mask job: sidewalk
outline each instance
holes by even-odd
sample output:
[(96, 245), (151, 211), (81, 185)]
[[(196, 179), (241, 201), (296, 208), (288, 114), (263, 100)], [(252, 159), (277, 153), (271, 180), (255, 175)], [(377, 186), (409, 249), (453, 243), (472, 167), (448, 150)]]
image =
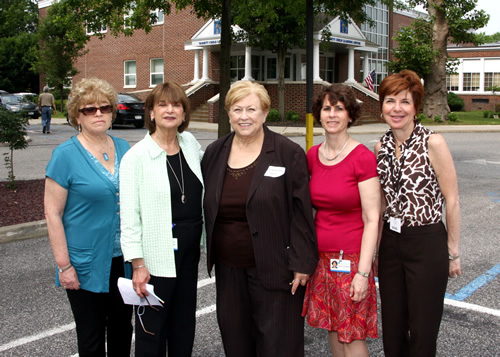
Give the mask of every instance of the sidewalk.
[[(16, 225), (0, 227), (0, 244), (12, 241), (47, 236), (47, 230), (45, 220)], [(425, 125), (438, 133), (458, 133), (465, 132), (469, 133), (480, 132), (500, 132), (500, 125)], [(354, 134), (378, 134), (382, 135), (388, 129), (388, 125), (380, 122), (375, 124), (369, 124), (354, 126), (349, 129), (349, 133)], [(305, 127), (294, 127), (270, 126), (270, 129), (285, 136), (291, 137), (304, 136), (306, 132)], [(201, 122), (191, 121), (188, 130), (193, 131), (218, 133), (218, 124), (214, 123)], [(66, 119), (62, 118), (53, 118), (50, 125), (67, 125)], [(323, 135), (324, 132), (322, 128), (313, 128), (313, 136)], [(41, 119), (30, 120), (30, 125), (41, 125)]]

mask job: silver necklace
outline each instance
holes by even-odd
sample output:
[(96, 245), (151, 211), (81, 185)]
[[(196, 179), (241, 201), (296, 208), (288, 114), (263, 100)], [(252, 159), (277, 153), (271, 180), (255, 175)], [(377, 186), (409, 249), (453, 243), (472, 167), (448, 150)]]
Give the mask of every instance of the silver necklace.
[[(179, 180), (169, 161), (167, 156), (167, 163), (171, 170), (179, 186), (181, 193), (181, 201), (184, 205), (186, 202), (186, 197), (184, 193), (185, 192), (184, 187), (184, 181), (182, 163), (181, 156), (181, 152), (179, 149), (179, 159), (180, 165), (181, 179), (181, 183)], [(181, 184), (182, 181), (182, 186)]]
[(323, 154), (324, 158), (328, 161), (333, 161), (339, 157), (340, 155), (344, 150), (345, 149), (350, 138), (350, 136), (349, 135), (345, 143), (341, 149), (333, 158), (329, 158), (327, 157), (325, 148), (326, 146), (326, 140), (324, 141), (323, 148)]

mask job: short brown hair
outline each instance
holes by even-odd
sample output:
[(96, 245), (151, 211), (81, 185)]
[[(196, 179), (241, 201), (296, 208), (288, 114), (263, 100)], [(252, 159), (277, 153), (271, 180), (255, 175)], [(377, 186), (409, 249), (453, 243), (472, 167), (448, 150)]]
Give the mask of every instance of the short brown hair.
[(89, 78), (84, 78), (75, 85), (72, 89), (68, 100), (66, 106), (68, 114), (68, 118), (70, 123), (74, 128), (78, 128), (77, 118), (79, 115), (79, 111), (80, 107), (93, 103), (98, 103), (103, 100), (107, 100), (112, 107), (112, 120), (114, 120), (116, 116), (117, 102), (117, 94), (114, 88), (106, 81), (102, 79), (93, 77)]
[(256, 94), (260, 101), (260, 106), (263, 111), (269, 111), (271, 104), (271, 100), (269, 95), (267, 91), (263, 85), (253, 82), (246, 80), (241, 80), (233, 84), (227, 94), (225, 100), (225, 108), (228, 113), (232, 105), (242, 99), (251, 94)]
[(190, 102), (184, 90), (178, 83), (171, 81), (167, 81), (156, 86), (147, 97), (145, 103), (145, 127), (153, 134), (156, 130), (156, 122), (152, 120), (150, 114), (154, 107), (156, 105), (161, 101), (166, 101), (173, 104), (178, 103), (182, 104), (185, 115), (184, 121), (177, 129), (179, 133), (183, 132), (188, 127), (190, 120)]
[(388, 76), (381, 82), (379, 88), (380, 108), (382, 111), (385, 96), (393, 94), (398, 94), (403, 91), (409, 91), (412, 96), (412, 98), (414, 105), (415, 113), (419, 113), (424, 97), (424, 88), (420, 78), (414, 71), (405, 69), (395, 74)]
[(361, 114), (361, 106), (357, 100), (353, 89), (347, 85), (341, 84), (333, 84), (326, 87), (319, 93), (315, 97), (312, 104), (312, 114), (316, 121), (321, 124), (320, 120), (321, 118), (321, 110), (323, 106), (324, 99), (327, 97), (330, 103), (334, 105), (338, 102), (342, 102), (346, 109), (351, 120), (348, 124), (348, 128), (359, 119)]

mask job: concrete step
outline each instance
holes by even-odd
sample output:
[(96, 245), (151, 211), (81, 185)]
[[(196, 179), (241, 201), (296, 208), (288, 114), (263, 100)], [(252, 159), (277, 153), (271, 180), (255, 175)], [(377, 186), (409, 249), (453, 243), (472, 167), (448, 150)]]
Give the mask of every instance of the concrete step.
[(203, 104), (191, 113), (191, 120), (193, 121), (208, 122), (209, 115), (208, 114), (208, 106), (207, 104)]

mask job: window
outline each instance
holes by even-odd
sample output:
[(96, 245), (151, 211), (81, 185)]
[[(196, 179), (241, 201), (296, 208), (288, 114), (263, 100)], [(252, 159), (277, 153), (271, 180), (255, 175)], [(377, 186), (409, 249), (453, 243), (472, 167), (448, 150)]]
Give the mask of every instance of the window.
[(92, 31), (89, 26), (88, 24), (86, 27), (86, 31), (87, 35), (92, 35), (96, 33), (106, 33), (107, 31), (107, 27), (104, 25), (100, 26), (97, 30), (98, 31)]
[(324, 57), (320, 57), (320, 75), (323, 80), (332, 83), (334, 83), (334, 57), (326, 57), (322, 56)]
[(266, 63), (266, 78), (269, 79), (277, 79), (278, 75), (277, 74), (277, 58), (273, 57), (275, 58), (267, 58)]
[(477, 91), (479, 90), (480, 82), (480, 73), (463, 73), (463, 91)]
[(241, 79), (244, 78), (245, 74), (245, 57), (244, 55), (240, 55), (238, 56), (231, 56), (231, 62), (230, 77), (232, 81), (236, 81)]
[(135, 59), (130, 61), (124, 61), (124, 87), (136, 87), (137, 81), (136, 67), (136, 63)]
[(492, 90), (492, 87), (500, 87), (500, 73), (491, 72), (489, 73), (485, 73), (484, 84), (484, 91), (488, 91)]
[(150, 85), (151, 87), (164, 82), (163, 63), (163, 59), (159, 58), (161, 59), (151, 59), (150, 72)]
[(446, 77), (446, 86), (448, 91), (458, 91), (459, 89), (459, 75), (457, 74), (448, 74)]
[(251, 64), (252, 68), (251, 72), (252, 74), (252, 78), (259, 81), (262, 79), (261, 76), (261, 57), (257, 55), (252, 55)]
[(160, 25), (164, 23), (164, 14), (163, 10), (158, 10), (158, 9), (154, 11), (151, 11), (151, 14), (155, 16), (155, 20), (153, 21), (151, 21), (151, 25)]

